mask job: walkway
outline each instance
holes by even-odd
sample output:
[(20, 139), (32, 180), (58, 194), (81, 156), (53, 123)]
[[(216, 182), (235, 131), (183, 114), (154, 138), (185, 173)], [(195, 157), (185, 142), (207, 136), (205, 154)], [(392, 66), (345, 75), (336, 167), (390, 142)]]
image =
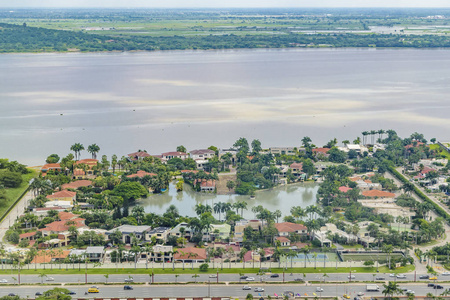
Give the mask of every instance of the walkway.
[(29, 191), (24, 195), (16, 205), (3, 220), (0, 224), (0, 241), (3, 241), (4, 235), (5, 237), (6, 232), (9, 228), (14, 223), (17, 218), (25, 212), (26, 208), (28, 205), (30, 200), (34, 198), (33, 196), (33, 192)]

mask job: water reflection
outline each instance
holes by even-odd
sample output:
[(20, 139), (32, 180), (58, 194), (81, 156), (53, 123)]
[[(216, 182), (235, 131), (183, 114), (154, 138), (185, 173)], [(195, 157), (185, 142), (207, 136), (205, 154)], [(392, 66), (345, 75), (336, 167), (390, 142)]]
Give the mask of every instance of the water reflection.
[(284, 216), (290, 214), (290, 208), (293, 206), (300, 206), (304, 207), (315, 204), (318, 185), (314, 183), (300, 183), (278, 187), (271, 190), (257, 191), (255, 199), (250, 199), (249, 196), (233, 195), (220, 195), (200, 193), (194, 192), (190, 186), (184, 185), (184, 192), (177, 192), (174, 184), (170, 184), (169, 189), (166, 193), (162, 194), (152, 195), (145, 199), (140, 200), (138, 204), (143, 206), (146, 212), (159, 214), (164, 213), (169, 206), (173, 204), (177, 207), (181, 215), (192, 216), (196, 215), (194, 210), (195, 204), (207, 204), (212, 206), (217, 202), (224, 202), (233, 203), (239, 201), (246, 201), (248, 204), (248, 209), (244, 213), (244, 218), (254, 218), (254, 214), (250, 211), (253, 206), (261, 205), (271, 211), (280, 210)]

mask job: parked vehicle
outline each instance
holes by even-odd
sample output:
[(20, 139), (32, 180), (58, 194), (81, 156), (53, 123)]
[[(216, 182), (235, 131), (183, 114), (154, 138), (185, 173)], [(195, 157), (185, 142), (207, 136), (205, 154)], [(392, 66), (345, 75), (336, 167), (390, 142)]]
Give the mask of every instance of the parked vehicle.
[(346, 294), (344, 294), (343, 297), (345, 299), (350, 299), (350, 296)]
[(255, 281), (255, 278), (253, 277), (248, 277), (244, 280), (249, 281)]
[(380, 289), (380, 287), (378, 285), (374, 284), (367, 284), (366, 287), (366, 291), (379, 291)]
[(240, 279), (246, 279), (249, 277), (245, 275), (242, 276), (240, 276)]
[(409, 290), (409, 288), (406, 292), (407, 296), (408, 294), (413, 295), (416, 293), (412, 290)]
[(5, 279), (2, 279), (1, 278), (0, 283), (6, 283), (9, 282)]
[(305, 280), (302, 278), (295, 278), (294, 281), (300, 282), (298, 281), (302, 282)]
[(241, 289), (246, 290), (251, 290), (251, 287), (247, 286), (245, 286)]
[(319, 287), (317, 287), (316, 290), (316, 292), (323, 292), (324, 291), (323, 288)]
[(260, 287), (258, 287), (254, 289), (254, 292), (264, 292), (264, 289)]
[(450, 276), (450, 272), (446, 271), (447, 272), (444, 272), (440, 275), (446, 276)]
[(123, 281), (128, 282), (134, 282), (134, 281), (133, 277), (128, 277), (130, 278), (127, 278)]
[(69, 291), (68, 295), (69, 294), (70, 295), (74, 295), (77, 293), (73, 291)]
[(98, 288), (94, 288), (92, 287), (88, 289), (88, 293), (99, 293), (99, 289)]
[(209, 278), (217, 278), (217, 274), (211, 274), (210, 273)]
[(426, 286), (430, 287), (434, 287), (434, 283), (428, 283), (428, 285)]
[(40, 292), (37, 292), (36, 291), (35, 296), (41, 296), (44, 295)]
[(385, 277), (377, 277), (374, 279), (379, 280), (385, 280)]
[(124, 288), (124, 290), (133, 290), (133, 287), (128, 285), (125, 285)]
[(421, 275), (420, 274), (419, 279), (429, 279), (429, 275)]
[(363, 292), (359, 292), (358, 291), (357, 296), (364, 296), (365, 293)]
[(396, 277), (398, 278), (396, 279), (406, 279), (406, 275), (402, 274), (398, 274)]
[(54, 278), (52, 277), (48, 277), (47, 276), (46, 281), (54, 281)]
[(437, 289), (443, 289), (443, 286), (441, 285), (436, 285), (432, 288)]
[(431, 277), (430, 276), (429, 280), (437, 280), (437, 277), (435, 276)]
[(273, 278), (279, 278), (279, 274), (271, 274), (270, 277)]

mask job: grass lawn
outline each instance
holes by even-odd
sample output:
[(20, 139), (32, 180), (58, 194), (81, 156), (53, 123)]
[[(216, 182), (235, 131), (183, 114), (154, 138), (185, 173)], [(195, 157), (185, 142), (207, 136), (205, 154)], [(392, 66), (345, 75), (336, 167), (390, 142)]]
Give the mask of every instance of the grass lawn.
[(2, 217), (4, 213), (8, 210), (10, 206), (16, 202), (16, 201), (22, 194), (27, 188), (30, 180), (38, 175), (38, 171), (31, 169), (31, 173), (23, 175), (22, 176), (23, 181), (19, 188), (10, 188), (6, 189), (6, 193), (8, 200), (4, 205), (0, 206), (0, 218)]
[(359, 244), (354, 244), (356, 245), (340, 245), (345, 249), (364, 249), (364, 247), (363, 246)]
[[(350, 271), (353, 273), (376, 273), (376, 267), (363, 267), (341, 268), (319, 268), (289, 268), (284, 272), (289, 273), (297, 273), (301, 274), (306, 273), (349, 273)], [(37, 275), (44, 273), (49, 275), (64, 274), (85, 274), (85, 270), (82, 265), (79, 271), (77, 264), (73, 270), (71, 265), (68, 269), (59, 268), (59, 266), (55, 264), (52, 271), (49, 265), (47, 270), (42, 269), (34, 270), (32, 264), (29, 271), (26, 267), (21, 270), (21, 274), (26, 274)], [(95, 268), (86, 270), (88, 274), (151, 274), (152, 268), (146, 269), (120, 268), (116, 269)], [(211, 268), (206, 272), (201, 272), (197, 269), (191, 270), (187, 264), (185, 270), (179, 269), (172, 270), (171, 266), (168, 264), (165, 270), (158, 268), (153, 269), (154, 274), (207, 274), (215, 274), (217, 270)], [(255, 274), (259, 272), (259, 268), (244, 268), (246, 269), (235, 268), (227, 269), (224, 264), (224, 268), (222, 271), (219, 267), (219, 273), (236, 274), (242, 273), (245, 274)], [(388, 270), (387, 267), (379, 267), (379, 273), (404, 273), (412, 271), (416, 268), (409, 264), (408, 266), (399, 268), (395, 270)], [(0, 270), (0, 275), (12, 275), (17, 274), (17, 270), (9, 270)], [(269, 271), (273, 273), (283, 273), (283, 268), (273, 268)]]
[(440, 154), (444, 156), (448, 159), (450, 159), (450, 153), (449, 153), (440, 147), (441, 146), (437, 144), (434, 144), (430, 145), (430, 150), (437, 150), (439, 153)]

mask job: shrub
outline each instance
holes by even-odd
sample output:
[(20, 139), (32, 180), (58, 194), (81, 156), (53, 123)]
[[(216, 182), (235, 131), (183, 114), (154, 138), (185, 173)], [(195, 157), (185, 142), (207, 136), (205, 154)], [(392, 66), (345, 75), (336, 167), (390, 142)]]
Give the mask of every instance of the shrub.
[(203, 263), (205, 264), (200, 265), (199, 269), (201, 272), (205, 272), (208, 271), (209, 265), (207, 263)]

